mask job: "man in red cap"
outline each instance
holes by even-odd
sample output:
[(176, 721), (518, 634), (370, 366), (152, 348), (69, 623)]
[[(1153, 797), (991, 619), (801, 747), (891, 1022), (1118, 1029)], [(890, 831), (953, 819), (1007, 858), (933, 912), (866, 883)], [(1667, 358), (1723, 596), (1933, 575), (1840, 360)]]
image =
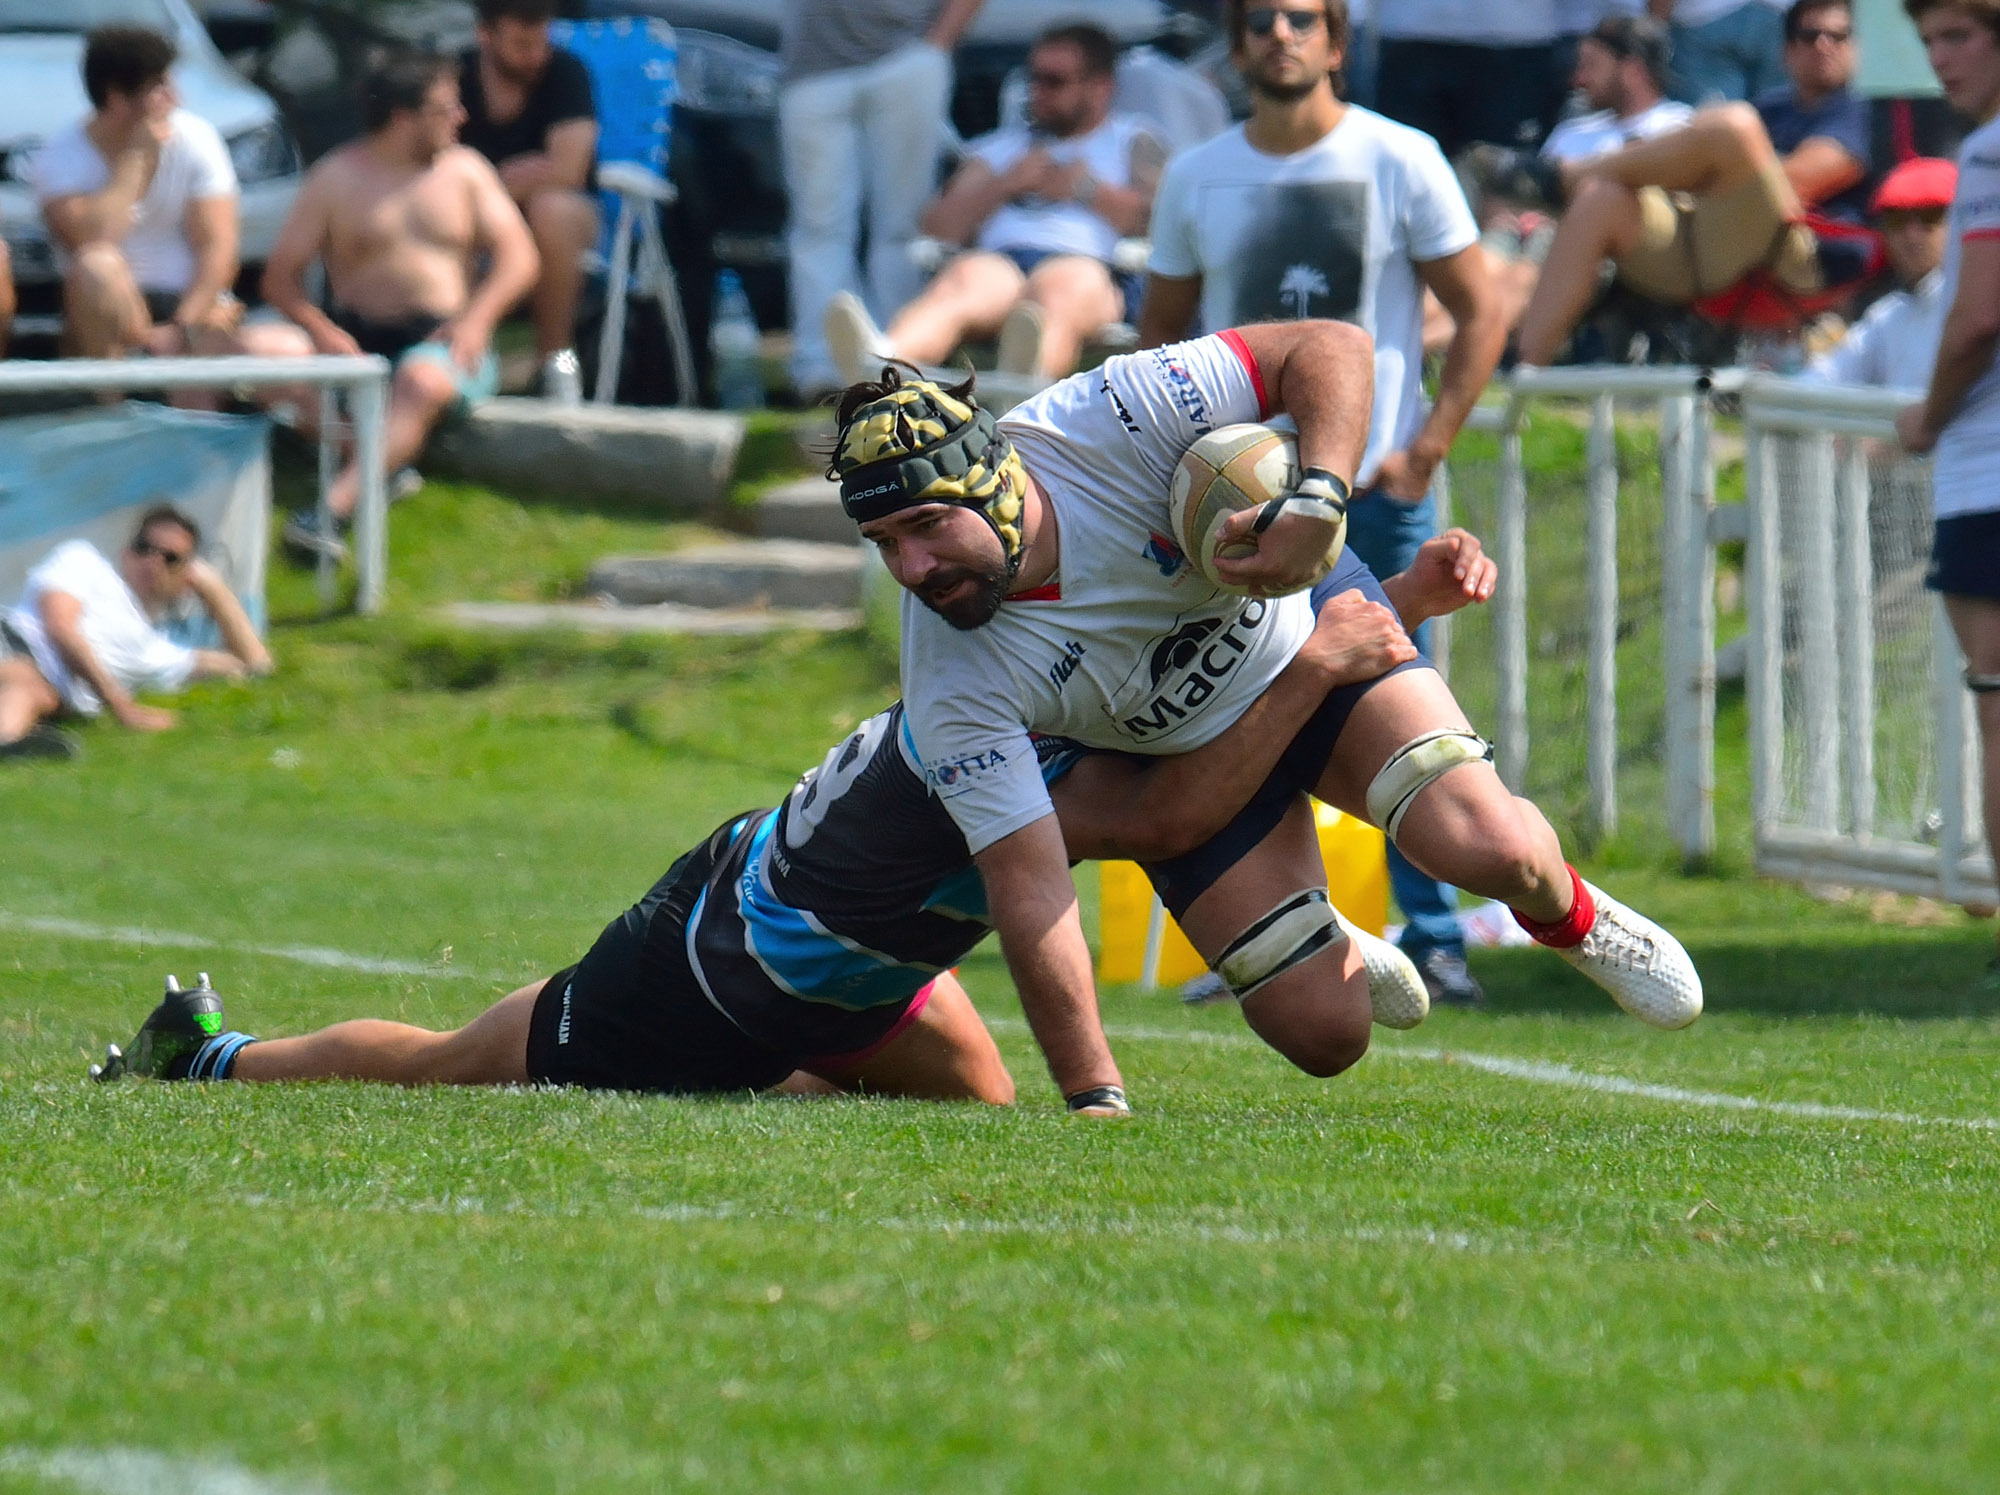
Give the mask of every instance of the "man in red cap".
[(1915, 158), (1901, 163), (1884, 178), (1870, 202), (1899, 288), (1876, 301), (1838, 344), (1813, 359), (1804, 376), (1823, 382), (1907, 389), (1926, 388), (1936, 354), (1944, 309), (1942, 263), (1946, 238), (1945, 219), (1956, 186), (1957, 170), (1952, 162), (1934, 158)]

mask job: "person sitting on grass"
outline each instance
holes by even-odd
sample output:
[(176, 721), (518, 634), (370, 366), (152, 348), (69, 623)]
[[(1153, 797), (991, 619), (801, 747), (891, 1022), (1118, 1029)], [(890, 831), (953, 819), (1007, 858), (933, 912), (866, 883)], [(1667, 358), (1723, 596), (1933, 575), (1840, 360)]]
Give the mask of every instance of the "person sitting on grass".
[[(440, 419), (497, 389), (498, 371), (491, 344), (495, 325), (534, 285), (540, 261), (526, 225), (490, 163), (456, 141), (463, 116), (454, 61), (402, 54), (377, 65), (363, 82), (365, 137), (323, 158), (309, 173), (266, 263), (263, 295), (323, 354), (377, 353), (395, 365), (384, 441), (386, 465), (393, 473), (415, 460)], [(294, 515), (284, 528), (286, 546), (309, 555), (345, 554), (338, 530), (349, 524), (360, 494), (359, 467), (351, 460), (335, 480), (327, 500), (336, 528), (323, 532), (316, 510)], [(324, 312), (306, 295), (305, 272), (316, 257), (324, 263), (333, 304)], [(476, 269), (483, 256), (488, 267), (482, 279)]]
[[(72, 539), (58, 546), (30, 572), (20, 605), (0, 612), (0, 758), (74, 758), (79, 749), (73, 735), (45, 722), (64, 712), (90, 717), (107, 710), (124, 726), (141, 731), (163, 731), (175, 723), (172, 713), (136, 702), (136, 690), (176, 691), (191, 679), (269, 674), (273, 662), (242, 606), (217, 571), (197, 555), (201, 537), (195, 523), (172, 505), (157, 505), (144, 512), (116, 567), (86, 540)], [(225, 644), (225, 651), (187, 648), (168, 639), (158, 625), (167, 612), (189, 596), (208, 612)]]
[[(224, 1029), (221, 999), (205, 986), (169, 990), (126, 1051), (111, 1045), (96, 1077), (266, 1080), (344, 1078), (407, 1084), (555, 1084), (663, 1092), (844, 1090), (1008, 1104), (1015, 1085), (952, 969), (991, 928), (967, 842), (912, 755), (900, 704), (865, 722), (803, 776), (779, 808), (734, 816), (680, 860), (640, 902), (610, 924), (579, 963), (511, 993), (463, 1028), (445, 1034), (374, 1019), (345, 1022), (303, 1037), (258, 1041)], [(1283, 746), (1327, 696), (1415, 657), (1404, 627), (1490, 597), (1496, 570), (1470, 534), (1455, 530), (1430, 542), (1409, 571), (1380, 585), (1378, 601), (1355, 589), (1327, 599), (1299, 655), (1234, 727), (1197, 752), (1164, 760), (1082, 752), (1062, 739), (1043, 739), (1037, 751), (1073, 856), (1164, 856), (1198, 843), (1236, 813), (1275, 764)], [(1410, 1026), (1426, 1011), (1422, 980), (1392, 946), (1349, 928), (1368, 951), (1380, 1016)], [(1123, 1115), (1123, 1092), (1109, 1087), (1068, 1097), (1072, 1112)]]

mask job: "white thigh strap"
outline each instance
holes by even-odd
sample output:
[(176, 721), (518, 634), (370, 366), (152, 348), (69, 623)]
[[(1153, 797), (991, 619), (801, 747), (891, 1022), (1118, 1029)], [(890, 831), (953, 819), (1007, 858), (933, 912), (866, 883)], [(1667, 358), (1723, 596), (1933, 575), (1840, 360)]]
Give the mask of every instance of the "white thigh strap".
[(1475, 733), (1460, 729), (1440, 729), (1417, 737), (1390, 756), (1369, 787), (1366, 798), (1371, 819), (1393, 840), (1397, 837), (1403, 817), (1420, 792), (1445, 773), (1462, 764), (1493, 759), (1493, 747)]
[(1331, 944), (1346, 937), (1322, 887), (1296, 893), (1251, 924), (1223, 952), (1213, 968), (1239, 999), (1247, 997), (1266, 983)]

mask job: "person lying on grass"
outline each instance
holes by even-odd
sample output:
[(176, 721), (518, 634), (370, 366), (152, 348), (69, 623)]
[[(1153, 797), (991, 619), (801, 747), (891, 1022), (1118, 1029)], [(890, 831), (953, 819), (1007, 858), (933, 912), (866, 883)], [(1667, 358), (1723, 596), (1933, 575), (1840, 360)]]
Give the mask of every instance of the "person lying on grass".
[[(241, 605), (219, 573), (199, 556), (200, 535), (196, 523), (168, 504), (147, 509), (115, 565), (85, 539), (63, 541), (30, 572), (19, 606), (0, 609), (0, 758), (74, 758), (79, 750), (75, 737), (46, 720), (64, 713), (90, 717), (106, 711), (127, 728), (153, 733), (173, 726), (172, 713), (134, 701), (134, 691), (176, 691), (192, 679), (269, 674), (273, 662)], [(191, 649), (169, 639), (157, 626), (167, 612), (191, 597), (211, 616), (226, 649)]]
[[(779, 807), (732, 816), (607, 928), (578, 963), (511, 993), (462, 1029), (443, 1033), (376, 1019), (345, 1022), (303, 1037), (258, 1040), (224, 1029), (222, 1000), (206, 986), (169, 991), (125, 1052), (111, 1045), (97, 1078), (282, 1080), (342, 1077), (405, 1084), (572, 1084), (592, 1088), (690, 1093), (787, 1087), (1010, 1103), (1015, 1084), (952, 969), (990, 930), (980, 876), (942, 799), (914, 762), (900, 702), (860, 725), (799, 781)], [(1328, 697), (1416, 656), (1405, 628), (1492, 596), (1496, 569), (1473, 536), (1457, 529), (1426, 543), (1410, 569), (1387, 582), (1323, 597), (1310, 638), (1270, 690), (1225, 734), (1193, 754), (1156, 760), (1087, 751), (1055, 737), (1035, 744), (1073, 856), (1157, 858), (1197, 845), (1241, 810), (1299, 728)], [(1379, 1011), (1399, 1026), (1413, 1025), (1427, 1010), (1421, 979), (1393, 947), (1349, 927), (1380, 974)], [(1069, 1097), (1072, 1111), (1120, 1115), (1128, 1108), (1122, 1092)]]

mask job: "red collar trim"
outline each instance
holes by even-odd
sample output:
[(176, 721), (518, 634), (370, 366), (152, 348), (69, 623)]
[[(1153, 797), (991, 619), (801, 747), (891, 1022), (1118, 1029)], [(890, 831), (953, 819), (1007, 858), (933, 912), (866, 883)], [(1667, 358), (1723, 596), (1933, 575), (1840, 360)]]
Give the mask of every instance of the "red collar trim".
[(1008, 595), (1004, 600), (1008, 603), (1060, 601), (1062, 597), (1060, 581), (1053, 581), (1027, 591)]

